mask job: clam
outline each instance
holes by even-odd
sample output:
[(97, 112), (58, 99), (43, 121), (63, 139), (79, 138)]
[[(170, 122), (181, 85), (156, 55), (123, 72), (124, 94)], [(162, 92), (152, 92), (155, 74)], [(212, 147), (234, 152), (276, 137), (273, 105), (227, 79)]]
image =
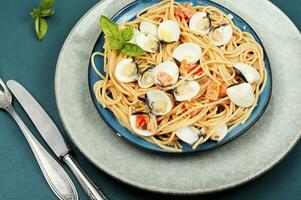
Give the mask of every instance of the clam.
[(175, 62), (169, 61), (165, 61), (154, 68), (155, 82), (155, 84), (165, 87), (173, 85), (177, 82), (179, 75), (179, 69)]
[(175, 132), (178, 138), (184, 142), (190, 145), (193, 145), (199, 138), (199, 133), (200, 131), (196, 128), (192, 126), (189, 126), (179, 129), (176, 131)]
[(227, 89), (227, 93), (231, 101), (236, 105), (242, 107), (249, 107), (254, 103), (255, 97), (252, 87), (250, 83), (241, 83), (239, 84), (238, 84), (231, 86)]
[(142, 88), (148, 88), (154, 85), (155, 81), (155, 77), (153, 71), (154, 70), (149, 69), (145, 71), (140, 75), (139, 76), (138, 81), (138, 85)]
[(146, 101), (152, 113), (153, 114), (158, 116), (159, 115), (163, 115), (168, 114), (171, 110), (173, 106), (173, 104), (170, 98), (165, 92), (158, 90), (152, 90), (146, 93)]
[(211, 21), (209, 15), (209, 13), (205, 12), (196, 12), (191, 18), (189, 22), (189, 27), (195, 34), (200, 35), (206, 35), (210, 32), (211, 26)]
[(141, 32), (137, 29), (134, 29), (134, 34), (132, 38), (129, 42), (130, 43), (137, 44), (136, 41), (137, 38), (140, 33)]
[(117, 79), (118, 80), (122, 82), (128, 83), (131, 82), (136, 81), (138, 77), (138, 67), (136, 63), (132, 61), (134, 60), (130, 58), (131, 59), (124, 59), (117, 64), (115, 71), (115, 75)]
[(154, 134), (155, 134), (157, 127), (157, 123), (156, 118), (155, 116), (148, 113), (138, 112), (140, 113), (135, 113), (131, 114), (130, 119), (130, 123), (131, 127), (135, 133), (141, 136), (150, 136)]
[(214, 45), (217, 46), (222, 46), (228, 43), (231, 39), (233, 34), (233, 30), (230, 24), (222, 24), (214, 29), (210, 32), (210, 36)]
[(189, 101), (195, 97), (199, 92), (201, 88), (199, 83), (196, 81), (187, 81), (177, 86), (174, 90), (174, 96), (176, 101)]
[(136, 40), (136, 44), (144, 50), (151, 53), (157, 52), (159, 49), (160, 43), (158, 39), (155, 36), (151, 35), (146, 35), (142, 33), (141, 33), (137, 36)]
[(184, 60), (186, 60), (188, 64), (193, 64), (199, 61), (202, 55), (202, 49), (197, 44), (190, 42), (186, 42), (188, 43), (184, 43), (175, 48), (172, 55), (177, 61), (181, 62)]
[(219, 126), (214, 132), (210, 138), (211, 140), (218, 141), (218, 142), (222, 140), (227, 134), (228, 133), (228, 129), (226, 124), (223, 124)]
[(260, 81), (260, 75), (258, 71), (253, 67), (247, 64), (243, 63), (237, 63), (233, 65), (233, 66), (237, 75), (243, 79), (245, 81), (251, 84), (256, 82)]
[(157, 25), (151, 22), (147, 21), (142, 21), (140, 24), (140, 32), (146, 35), (151, 35), (155, 37), (157, 37), (158, 27)]
[(161, 23), (160, 24), (158, 30), (158, 38), (162, 41), (169, 43), (171, 42), (175, 42), (179, 40), (180, 36), (180, 30), (179, 25), (174, 21), (170, 20), (166, 20)]

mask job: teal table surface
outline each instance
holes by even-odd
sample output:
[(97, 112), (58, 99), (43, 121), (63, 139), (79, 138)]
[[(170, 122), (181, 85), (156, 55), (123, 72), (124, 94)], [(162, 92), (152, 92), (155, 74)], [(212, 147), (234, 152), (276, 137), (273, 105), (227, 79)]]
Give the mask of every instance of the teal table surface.
[[(67, 138), (59, 118), (54, 95), (54, 79), (56, 62), (63, 43), (71, 29), (83, 14), (99, 1), (96, 0), (59, 0), (55, 5), (56, 15), (48, 19), (49, 25), (49, 30), (45, 39), (40, 43), (36, 38), (33, 27), (33, 21), (27, 13), (40, 3), (36, 0), (11, 0), (7, 1), (1, 0), (0, 6), (0, 77), (5, 80), (14, 79), (22, 83), (39, 100)], [(94, 166), (72, 145), (75, 152), (75, 157), (86, 172), (97, 185), (102, 187), (110, 200), (133, 199), (145, 200), (158, 199), (221, 199), (225, 200), (246, 199), (254, 199), (293, 200), (300, 199), (301, 193), (301, 144), (299, 143), (278, 165), (264, 175), (253, 181), (237, 188), (223, 192), (202, 196), (178, 197), (156, 194), (143, 191), (121, 183), (102, 172)], [(10, 117), (5, 112), (0, 112), (0, 200), (47, 200), (56, 199), (46, 183), (28, 145), (19, 129)], [(273, 0), (272, 2), (287, 14), (301, 31), (301, 0)], [(38, 139), (46, 146), (30, 121), (15, 101), (15, 108)], [(74, 178), (70, 173), (78, 190), (81, 199), (88, 199)]]

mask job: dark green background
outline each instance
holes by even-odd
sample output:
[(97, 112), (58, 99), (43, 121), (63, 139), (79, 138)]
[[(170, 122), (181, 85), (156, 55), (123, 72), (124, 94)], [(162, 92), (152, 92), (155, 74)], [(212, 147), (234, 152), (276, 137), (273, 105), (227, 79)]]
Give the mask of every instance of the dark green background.
[[(49, 19), (49, 30), (45, 39), (41, 43), (36, 39), (33, 27), (33, 21), (27, 13), (38, 4), (38, 0), (28, 0), (24, 1), (16, 0), (0, 0), (0, 77), (6, 81), (10, 79), (16, 79), (32, 92), (34, 96), (38, 99), (62, 131), (66, 135), (59, 119), (54, 96), (54, 76), (57, 57), (65, 39), (74, 25), (85, 12), (98, 2), (97, 0), (58, 0), (55, 6), (56, 15)], [(7, 200), (37, 200), (56, 199), (46, 183), (28, 145), (20, 131), (11, 118), (5, 112), (0, 112), (0, 200)], [(295, 200), (301, 198), (301, 144), (299, 143), (283, 161), (270, 171), (256, 180), (237, 188), (225, 192), (202, 196), (193, 196), (187, 199), (267, 199), (278, 200), (282, 199)], [(80, 164), (95, 183), (103, 188), (109, 198), (113, 200), (128, 199), (148, 200), (153, 199), (184, 199), (184, 197), (167, 196), (150, 193), (130, 187), (115, 180), (100, 171), (85, 159), (76, 149), (75, 155)], [(274, 0), (273, 2), (291, 18), (300, 30), (301, 26), (301, 0)], [(15, 108), (39, 140), (46, 146), (18, 104), (15, 102)], [(74, 179), (81, 199), (88, 199)]]

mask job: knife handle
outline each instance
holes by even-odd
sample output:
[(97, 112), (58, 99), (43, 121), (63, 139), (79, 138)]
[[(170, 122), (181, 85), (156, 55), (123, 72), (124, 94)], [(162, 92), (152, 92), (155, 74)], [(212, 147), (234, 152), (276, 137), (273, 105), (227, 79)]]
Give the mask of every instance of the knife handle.
[(71, 180), (62, 167), (58, 163), (43, 147), (32, 134), (30, 131), (15, 111), (11, 105), (9, 105), (4, 108), (13, 118), (19, 126), (28, 142), (30, 146), (46, 180), (50, 187), (57, 197), (61, 200), (78, 200), (78, 195), (76, 189)]
[(63, 156), (62, 159), (69, 167), (76, 177), (83, 188), (84, 190), (87, 194), (90, 200), (107, 200), (107, 199), (104, 195), (97, 187), (89, 178), (83, 171), (75, 160), (70, 154), (67, 154)]

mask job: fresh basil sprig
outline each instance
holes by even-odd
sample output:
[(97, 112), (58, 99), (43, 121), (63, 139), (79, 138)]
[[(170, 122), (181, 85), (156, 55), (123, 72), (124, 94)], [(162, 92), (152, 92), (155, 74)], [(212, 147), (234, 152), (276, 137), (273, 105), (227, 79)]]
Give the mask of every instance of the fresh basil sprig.
[(104, 16), (100, 16), (100, 25), (105, 35), (110, 39), (109, 48), (112, 49), (116, 49), (120, 50), (123, 54), (130, 56), (140, 56), (145, 54), (145, 51), (135, 44), (129, 43), (129, 41), (133, 38), (134, 34), (134, 27), (132, 26), (127, 26), (123, 29), (121, 31), (117, 24), (110, 19)]
[(46, 34), (48, 29), (48, 25), (46, 20), (45, 18), (49, 17), (55, 14), (55, 12), (52, 8), (55, 2), (55, 0), (42, 0), (38, 8), (34, 8), (32, 12), (29, 13), (35, 21), (35, 29), (37, 36), (39, 40), (42, 40)]

